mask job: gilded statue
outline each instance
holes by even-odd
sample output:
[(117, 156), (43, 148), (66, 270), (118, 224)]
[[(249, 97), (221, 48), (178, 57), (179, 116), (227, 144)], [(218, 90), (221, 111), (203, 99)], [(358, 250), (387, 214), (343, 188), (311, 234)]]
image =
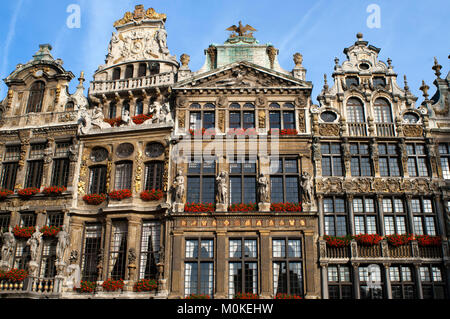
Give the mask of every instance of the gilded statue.
[[(249, 25), (243, 26), (241, 21), (240, 20), (238, 26), (234, 25), (225, 30), (230, 31), (237, 33), (237, 36), (243, 37), (253, 37), (253, 34), (249, 32), (251, 31), (255, 32), (258, 31)], [(236, 34), (233, 34), (233, 36), (236, 36)]]

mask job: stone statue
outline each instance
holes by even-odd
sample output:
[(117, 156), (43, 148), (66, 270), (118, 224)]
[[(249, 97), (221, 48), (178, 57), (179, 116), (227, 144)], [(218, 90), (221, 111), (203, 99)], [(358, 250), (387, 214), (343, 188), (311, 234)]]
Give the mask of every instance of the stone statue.
[(180, 171), (179, 169), (178, 174), (175, 178), (173, 185), (174, 191), (174, 199), (175, 203), (183, 203), (184, 194), (185, 190), (185, 179), (181, 170)]
[(120, 127), (127, 126), (134, 126), (135, 124), (129, 114), (131, 113), (127, 110), (125, 110), (123, 115), (122, 118), (122, 122), (123, 122), (120, 126)]
[(104, 121), (104, 115), (102, 110), (101, 107), (97, 106), (94, 109), (93, 114), (91, 120), (91, 124), (94, 126), (96, 126), (101, 129), (112, 127), (109, 124)]
[(149, 110), (149, 111), (152, 116), (151, 122), (154, 123), (160, 123), (164, 121), (164, 116), (162, 112), (162, 104), (157, 100), (150, 105)]
[(63, 259), (65, 251), (69, 244), (70, 238), (65, 225), (63, 225), (61, 231), (55, 236), (58, 238), (58, 242), (56, 248), (56, 253), (57, 261), (62, 262), (63, 262)]
[(261, 173), (258, 179), (258, 190), (259, 200), (261, 203), (265, 203), (269, 202), (268, 197), (268, 181), (265, 175)]
[(26, 244), (28, 245), (26, 246), (30, 246), (30, 250), (31, 260), (33, 262), (37, 262), (37, 260), (41, 244), (42, 244), (42, 234), (39, 229), (36, 229), (36, 230), (28, 240)]
[(65, 286), (69, 288), (70, 289), (76, 288), (76, 289), (80, 288), (81, 276), (80, 266), (77, 264), (71, 264), (71, 265), (67, 267), (66, 275), (67, 277), (65, 284)]
[(307, 172), (303, 172), (301, 176), (301, 186), (303, 190), (303, 200), (307, 203), (311, 203), (311, 202), (313, 198), (313, 193), (312, 176)]
[(87, 110), (84, 106), (81, 106), (79, 112), (79, 117), (78, 124), (80, 124), (79, 133), (81, 135), (87, 134), (91, 129), (92, 127), (92, 120)]
[(137, 256), (135, 248), (130, 248), (128, 252), (128, 264), (131, 265), (135, 263), (137, 258)]
[(221, 204), (227, 204), (227, 196), (228, 192), (227, 185), (227, 173), (223, 171), (219, 175), (216, 179), (217, 183), (218, 191), (218, 203)]
[(14, 252), (15, 246), (16, 241), (11, 227), (10, 226), (8, 232), (1, 234), (3, 244), (1, 252), (1, 260), (6, 263), (8, 263), (11, 257)]
[(296, 69), (297, 68), (301, 68), (302, 66), (303, 60), (303, 56), (299, 53), (295, 53), (293, 57)]
[(165, 29), (161, 28), (156, 32), (155, 37), (155, 39), (159, 46), (160, 50), (160, 52), (164, 54), (168, 54), (167, 43), (167, 33)]

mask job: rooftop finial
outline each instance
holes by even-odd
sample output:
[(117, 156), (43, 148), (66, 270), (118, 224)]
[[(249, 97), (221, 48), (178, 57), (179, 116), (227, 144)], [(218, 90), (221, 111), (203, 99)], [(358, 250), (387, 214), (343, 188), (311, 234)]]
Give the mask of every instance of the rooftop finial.
[(244, 37), (248, 37), (252, 38), (253, 36), (253, 32), (254, 32), (258, 31), (251, 26), (247, 24), (246, 26), (243, 26), (242, 22), (240, 20), (238, 26), (234, 25), (230, 27), (227, 29), (225, 30), (229, 31), (236, 32), (232, 34), (231, 37), (237, 37), (235, 36)]
[(405, 74), (404, 76), (404, 84), (405, 86), (404, 87), (405, 91), (409, 91), (409, 88), (407, 80), (407, 76)]
[(428, 100), (429, 93), (428, 95), (427, 90), (428, 92), (429, 87), (424, 81), (423, 79), (422, 81), (422, 86), (419, 88), (422, 92), (423, 90), (423, 95), (426, 101), (427, 100)]
[(328, 91), (329, 86), (328, 85), (327, 80), (327, 76), (328, 75), (324, 74), (324, 85), (323, 87), (325, 91)]
[(78, 87), (83, 87), (84, 82), (85, 80), (85, 76), (84, 71), (81, 71), (80, 76), (78, 80), (79, 80), (79, 84)]
[(435, 76), (436, 74), (437, 78), (440, 78), (441, 73), (440, 71), (442, 68), (442, 66), (438, 64), (437, 58), (435, 56), (434, 59), (434, 66), (432, 68), (435, 72)]
[(363, 39), (363, 35), (360, 31), (359, 34), (358, 32), (356, 36), (358, 40), (358, 41), (362, 41)]
[(391, 70), (392, 66), (392, 64), (391, 66), (392, 61), (389, 57), (387, 60), (388, 66)]

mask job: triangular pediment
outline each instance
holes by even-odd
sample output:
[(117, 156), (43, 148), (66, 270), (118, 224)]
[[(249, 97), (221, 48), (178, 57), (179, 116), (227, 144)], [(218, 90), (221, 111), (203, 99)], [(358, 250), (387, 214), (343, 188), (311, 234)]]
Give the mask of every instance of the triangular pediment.
[(292, 88), (299, 88), (312, 89), (312, 82), (303, 81), (292, 76), (259, 66), (249, 62), (237, 62), (211, 71), (195, 75), (175, 84), (174, 89), (224, 89), (247, 88)]

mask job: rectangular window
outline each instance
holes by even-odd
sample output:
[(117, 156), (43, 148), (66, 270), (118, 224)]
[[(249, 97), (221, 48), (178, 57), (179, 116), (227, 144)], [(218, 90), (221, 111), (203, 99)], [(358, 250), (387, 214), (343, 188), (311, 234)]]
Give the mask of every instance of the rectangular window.
[(89, 186), (90, 184), (89, 190), (90, 194), (104, 194), (107, 192), (106, 187), (107, 171), (107, 167), (105, 166), (95, 166), (90, 169), (90, 181)]
[(69, 149), (72, 143), (56, 143), (56, 148), (53, 161), (53, 170), (52, 181), (51, 186), (62, 186), (67, 187), (68, 181), (70, 162), (68, 157), (69, 155)]
[(14, 190), (15, 186), (18, 167), (20, 156), (20, 146), (7, 146), (5, 152), (4, 160), (2, 164), (1, 185), (2, 189)]
[(28, 161), (27, 174), (25, 185), (26, 188), (32, 188), (30, 187), (41, 188), (43, 170), (44, 162), (40, 160), (36, 160), (38, 161)]
[(82, 280), (87, 281), (96, 281), (98, 276), (98, 258), (101, 248), (102, 228), (102, 224), (88, 224), (85, 226), (84, 237), (83, 253), (81, 257), (81, 266)]
[(325, 226), (325, 234), (331, 236), (336, 236), (341, 237), (347, 235), (347, 225), (346, 221), (347, 219), (345, 207), (345, 203), (344, 199), (340, 198), (326, 197), (328, 198), (324, 198), (323, 203)]
[[(4, 233), (8, 231), (9, 226), (10, 222), (10, 213), (1, 213), (0, 216), (0, 232)], [(1, 238), (0, 236), (0, 243), (2, 243)]]
[(381, 269), (379, 265), (372, 265), (368, 266), (359, 266), (360, 295), (361, 299), (383, 299), (383, 282), (382, 278)]
[(389, 277), (391, 282), (392, 296), (393, 299), (417, 299), (415, 289), (416, 284), (413, 279), (413, 272), (410, 266), (390, 266), (389, 269)]
[(353, 299), (353, 287), (351, 277), (350, 267), (342, 265), (329, 265), (328, 268), (328, 287), (329, 299)]
[(379, 144), (378, 146), (379, 158), (379, 162), (380, 176), (384, 177), (389, 176), (396, 176), (394, 177), (400, 176), (400, 168), (398, 155), (396, 151), (396, 145), (392, 144)]
[(188, 165), (187, 188), (187, 203), (215, 203), (216, 186), (215, 180), (216, 162), (201, 162), (197, 160), (193, 159)]
[(271, 170), (270, 172), (271, 174), (270, 180), (271, 186), (271, 203), (298, 203), (300, 199), (299, 192), (299, 185), (298, 176), (299, 172), (298, 163), (297, 159), (293, 158), (282, 158), (275, 160), (271, 160), (270, 166)]
[(257, 239), (229, 239), (229, 280), (228, 289), (229, 297), (231, 298), (238, 293), (249, 293), (258, 294), (258, 259)]
[(162, 162), (150, 162), (145, 165), (145, 190), (151, 190), (153, 189), (158, 190), (162, 190), (163, 186), (163, 177), (164, 163)]
[(427, 160), (427, 156), (425, 152), (425, 145), (419, 144), (406, 144), (406, 148), (408, 156), (407, 166), (409, 175), (411, 177), (428, 177), (429, 173)]
[(369, 155), (369, 145), (361, 143), (350, 143), (351, 163), (351, 172), (352, 176), (372, 176), (372, 168)]
[(394, 198), (383, 198), (382, 202), (382, 206), (384, 217), (385, 233), (386, 235), (401, 234), (407, 234), (406, 219), (406, 212), (404, 207), (404, 203), (402, 199)]
[(236, 158), (235, 161), (230, 164), (230, 204), (238, 204), (242, 203), (246, 204), (255, 203), (257, 202), (257, 198), (256, 193), (257, 189), (256, 184), (256, 163), (247, 161), (248, 159), (242, 163), (238, 162)]
[(439, 149), (440, 161), (443, 179), (450, 179), (450, 144), (446, 143), (440, 143), (438, 149)]
[(116, 164), (115, 181), (115, 189), (118, 190), (124, 190), (126, 189), (131, 190), (132, 186), (133, 164), (132, 162), (122, 162), (124, 163), (120, 163)]
[(154, 221), (144, 221), (142, 227), (141, 247), (140, 258), (139, 279), (157, 279), (158, 272), (157, 265), (160, 259), (160, 246), (161, 230), (161, 226), (160, 222)]
[(441, 268), (438, 266), (424, 265), (419, 268), (420, 279), (422, 284), (422, 291), (424, 299), (446, 299), (446, 291), (444, 280), (443, 280)]
[(437, 230), (435, 222), (436, 218), (431, 200), (426, 198), (413, 198), (411, 201), (411, 206), (413, 217), (414, 233), (417, 235), (428, 235), (433, 236), (437, 235)]
[(273, 279), (274, 295), (281, 293), (300, 296), (303, 296), (303, 283), (302, 266), (301, 239), (272, 239), (272, 246), (273, 268)]
[(322, 143), (321, 147), (322, 159), (322, 176), (343, 176), (343, 167), (342, 162), (341, 147), (339, 143)]
[(355, 228), (355, 234), (377, 234), (377, 223), (376, 216), (377, 216), (375, 208), (375, 204), (373, 199), (364, 197), (362, 198), (353, 198), (353, 208)]
[(31, 227), (36, 226), (36, 215), (33, 213), (21, 213), (20, 216), (20, 222), (19, 226), (22, 227)]
[(213, 292), (214, 276), (214, 241), (211, 239), (187, 239), (185, 243), (185, 276), (184, 280), (185, 286), (185, 295), (186, 297), (192, 294), (203, 294), (212, 296)]
[(112, 223), (111, 239), (111, 243), (109, 255), (109, 270), (110, 278), (114, 280), (124, 279), (127, 271), (126, 267), (127, 245), (127, 240), (128, 226), (126, 221), (118, 221)]

